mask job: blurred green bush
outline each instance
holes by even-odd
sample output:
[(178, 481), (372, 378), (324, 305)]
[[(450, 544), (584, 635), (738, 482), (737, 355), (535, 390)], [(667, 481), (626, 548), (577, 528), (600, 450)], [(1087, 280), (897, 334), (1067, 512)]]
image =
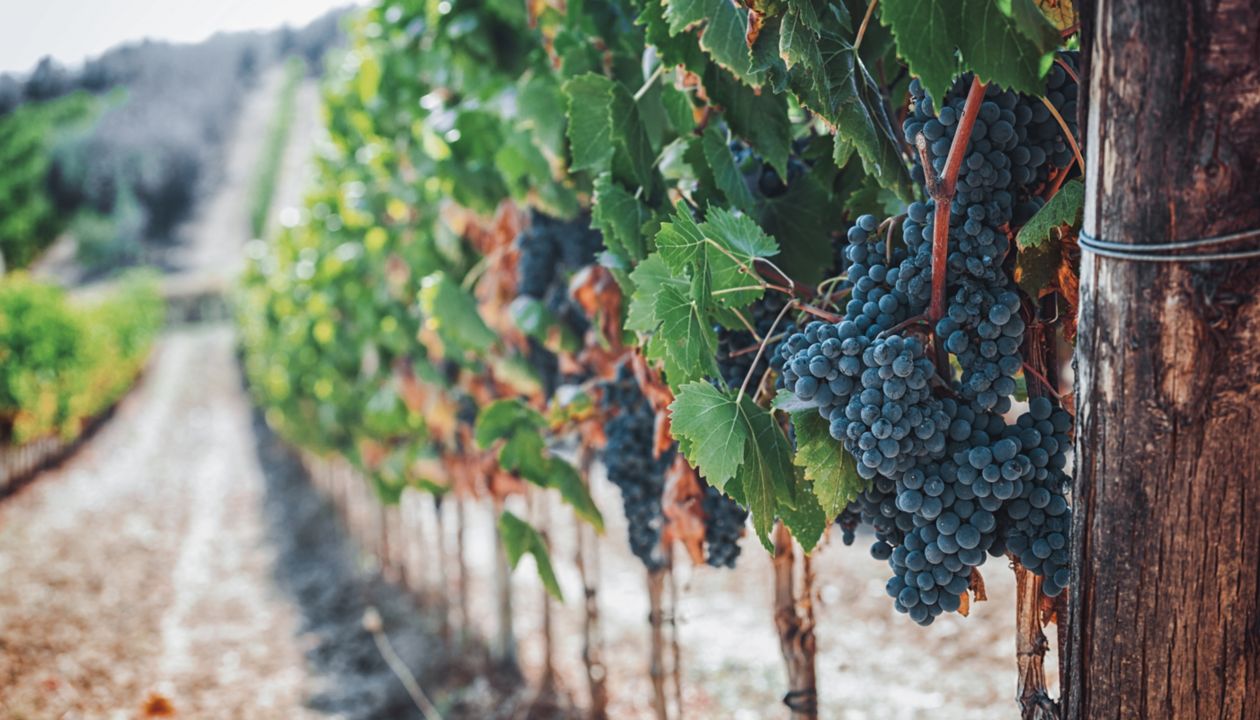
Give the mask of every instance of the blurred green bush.
[(143, 367), (164, 318), (164, 305), (155, 280), (145, 273), (127, 276), (106, 299), (87, 305), (72, 300), (58, 287), (36, 282), (21, 272), (0, 279), (0, 443), (20, 444), (55, 433), (69, 439), (81, 433), (86, 423), (116, 402), (132, 384)]

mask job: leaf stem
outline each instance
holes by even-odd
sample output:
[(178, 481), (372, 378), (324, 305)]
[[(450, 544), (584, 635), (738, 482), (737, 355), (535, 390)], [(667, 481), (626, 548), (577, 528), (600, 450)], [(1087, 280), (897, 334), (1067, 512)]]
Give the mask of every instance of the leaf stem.
[(646, 93), (654, 83), (663, 73), (665, 69), (665, 63), (661, 62), (640, 88), (636, 92), (633, 97), (634, 101), (639, 101)]
[(911, 326), (918, 325), (931, 326), (926, 314), (920, 314), (909, 318), (880, 333), (879, 337), (883, 338), (896, 333)]
[(749, 332), (759, 341), (761, 340), (753, 325), (749, 321), (739, 309), (732, 309), (731, 311), (740, 321), (744, 325), (745, 329)]
[(735, 401), (737, 408), (741, 403), (749, 382), (769, 343), (769, 339), (774, 333), (785, 314), (797, 303), (793, 300), (785, 304), (776, 317), (764, 339), (760, 342), (757, 353), (753, 360), (751, 365), (741, 385)]
[(801, 311), (832, 323), (836, 323), (844, 320), (843, 316), (827, 311), (821, 309), (808, 304), (798, 303), (798, 306)]
[(1035, 369), (1026, 361), (1023, 364), (1023, 369), (1026, 374), (1029, 374), (1043, 385), (1045, 390), (1057, 400), (1062, 401), (1062, 396), (1058, 391), (1044, 375)]
[(1060, 65), (1068, 76), (1072, 78), (1073, 81), (1079, 85), (1079, 76), (1074, 68), (1061, 57), (1056, 57), (1055, 62)]
[(1083, 172), (1085, 167), (1081, 151), (1075, 137), (1071, 133), (1067, 124), (1057, 109), (1047, 98), (1042, 97), (1041, 100), (1058, 123), (1073, 150), (1076, 161)]
[(853, 50), (855, 53), (859, 49), (875, 9), (879, 0), (871, 0), (866, 10), (864, 17), (856, 35), (853, 45)]
[[(759, 344), (758, 343), (740, 349), (733, 352), (729, 353), (728, 357), (733, 358), (751, 354), (757, 351)], [(767, 335), (766, 342), (775, 342), (783, 339), (786, 335), (786, 333), (779, 333), (778, 335), (768, 336)]]

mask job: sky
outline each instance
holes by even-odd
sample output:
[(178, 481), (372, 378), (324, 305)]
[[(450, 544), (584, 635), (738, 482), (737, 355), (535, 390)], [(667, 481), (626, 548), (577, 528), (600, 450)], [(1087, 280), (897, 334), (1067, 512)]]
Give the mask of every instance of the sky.
[(335, 7), (351, 4), (357, 0), (0, 0), (0, 72), (29, 72), (41, 57), (48, 55), (67, 65), (74, 66), (118, 44), (148, 38), (181, 42), (197, 42), (219, 31), (275, 28), (286, 23), (299, 27)]

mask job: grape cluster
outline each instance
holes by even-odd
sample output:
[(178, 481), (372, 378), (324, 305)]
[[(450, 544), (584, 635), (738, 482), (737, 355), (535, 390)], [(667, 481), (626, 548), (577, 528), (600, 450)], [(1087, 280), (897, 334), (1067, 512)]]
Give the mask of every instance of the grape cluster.
[[(893, 573), (886, 587), (897, 609), (924, 625), (942, 613), (957, 610), (974, 572), (989, 557), (1009, 552), (1042, 577), (1045, 594), (1058, 595), (1069, 581), (1066, 544), (1071, 521), (1066, 495), (1070, 481), (1065, 472), (1070, 416), (1047, 399), (1037, 397), (1013, 425), (1006, 421), (1023, 363), (1020, 352), (1025, 329), (1019, 292), (1011, 277), (1009, 232), (1036, 210), (1035, 198), (1052, 173), (1065, 172), (1072, 158), (1056, 122), (1039, 100), (989, 87), (967, 144), (955, 198), (945, 217), (932, 201), (912, 203), (902, 224), (903, 247), (889, 247), (874, 216), (861, 216), (849, 231), (845, 257), (851, 294), (842, 322), (812, 323), (791, 334), (778, 348), (783, 387), (818, 410), (871, 486), (837, 519), (850, 542), (859, 517), (876, 531), (871, 555), (888, 562)], [(928, 162), (941, 174), (963, 111), (969, 78), (963, 78), (945, 97), (938, 110), (916, 81), (911, 85), (912, 108), (903, 128), (911, 145), (920, 134), (929, 141)], [(934, 225), (949, 222), (946, 274), (947, 314), (932, 329), (937, 343), (957, 361), (961, 376), (944, 367), (942, 378), (919, 338), (902, 332), (902, 325), (923, 314), (931, 299), (931, 256)], [(1066, 73), (1051, 78), (1066, 114), (1076, 92), (1066, 90)], [(915, 165), (914, 178), (922, 183), (925, 169)]]
[(715, 488), (705, 485), (701, 503), (706, 520), (705, 536), (706, 544), (706, 562), (713, 567), (725, 567), (734, 568), (740, 552), (739, 540), (743, 534), (748, 512), (733, 500)]
[(661, 540), (664, 523), (662, 500), (665, 473), (673, 460), (673, 449), (655, 458), (655, 415), (650, 404), (627, 367), (622, 365), (615, 380), (602, 383), (602, 405), (607, 412), (615, 414), (604, 428), (607, 440), (603, 455), (608, 478), (621, 491), (624, 512), (628, 522), (630, 549), (650, 571), (660, 569), (665, 563)]
[(835, 524), (841, 528), (842, 538), (843, 543), (847, 546), (851, 546), (855, 542), (856, 536), (856, 531), (862, 522), (862, 514), (855, 505), (851, 505), (840, 512), (835, 520)]
[[(564, 221), (553, 218), (532, 209), (529, 227), (520, 234), (516, 241), (519, 253), (517, 294), (542, 300), (553, 317), (581, 337), (590, 326), (585, 314), (569, 293), (566, 271), (573, 271), (592, 263), (603, 243), (600, 232), (590, 229), (590, 216), (583, 215), (571, 221)], [(555, 355), (536, 339), (529, 338), (527, 359), (542, 381), (544, 392), (549, 398), (563, 381), (582, 378), (561, 378), (559, 371), (559, 362)]]
[(592, 263), (602, 247), (602, 237), (598, 231), (591, 229), (589, 215), (583, 214), (573, 220), (566, 221), (553, 218), (532, 209), (529, 225), (517, 238), (516, 243), (520, 255), (518, 265), (518, 294), (541, 299), (545, 298), (550, 287), (558, 280), (563, 283), (566, 271), (573, 271)]
[(1006, 548), (1027, 568), (1043, 577), (1043, 589), (1047, 595), (1056, 596), (1067, 587), (1070, 577), (1067, 543), (1071, 524), (1071, 511), (1065, 497), (1071, 478), (1065, 473), (1072, 421), (1069, 415), (1045, 398), (1034, 398), (1030, 403), (1029, 413), (1021, 416), (1013, 429), (1034, 468), (1033, 477), (1025, 484), (1022, 493), (1005, 507), (1007, 521)]
[(754, 152), (750, 146), (738, 140), (731, 142), (729, 146), (734, 157), (736, 166), (742, 174), (746, 186), (753, 195), (768, 199), (778, 198), (786, 194), (794, 182), (809, 171), (810, 164), (798, 155), (808, 143), (809, 137), (793, 141), (793, 153), (789, 156), (787, 165), (788, 177), (783, 179), (777, 171)]

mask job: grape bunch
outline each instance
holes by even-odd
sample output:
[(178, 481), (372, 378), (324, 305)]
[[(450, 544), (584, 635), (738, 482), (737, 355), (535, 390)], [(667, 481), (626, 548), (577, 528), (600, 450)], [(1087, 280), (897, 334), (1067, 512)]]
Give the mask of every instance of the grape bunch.
[[(568, 272), (577, 270), (593, 262), (602, 244), (600, 232), (590, 229), (590, 215), (582, 215), (569, 222), (549, 217), (532, 209), (529, 226), (515, 239), (519, 253), (517, 291), (519, 296), (526, 296), (541, 300), (555, 319), (580, 337), (586, 333), (589, 323), (583, 310), (573, 299), (568, 290)], [(535, 338), (529, 338), (527, 360), (540, 378), (546, 395), (551, 396), (562, 382), (581, 378), (561, 378), (557, 357)]]
[(706, 520), (705, 536), (706, 546), (706, 562), (713, 567), (723, 567), (734, 568), (741, 549), (738, 543), (743, 534), (748, 512), (733, 500), (712, 486), (705, 485), (701, 503)]
[(794, 182), (809, 171), (810, 163), (799, 156), (808, 143), (810, 138), (794, 140), (792, 151), (787, 164), (788, 178), (782, 178), (772, 165), (756, 154), (748, 144), (738, 140), (732, 141), (729, 146), (734, 157), (736, 168), (742, 173), (745, 185), (754, 196), (769, 199), (781, 197), (786, 194)]
[(606, 412), (615, 413), (604, 428), (607, 440), (603, 456), (608, 478), (621, 492), (624, 512), (628, 522), (629, 541), (632, 552), (650, 570), (658, 570), (666, 564), (660, 537), (665, 523), (662, 507), (665, 474), (673, 460), (674, 449), (655, 457), (655, 415), (649, 402), (642, 393), (628, 367), (623, 365), (614, 380), (603, 383), (602, 405)]
[(516, 245), (520, 254), (518, 265), (518, 294), (541, 299), (545, 298), (550, 287), (558, 281), (562, 284), (566, 281), (566, 271), (574, 271), (593, 263), (602, 246), (602, 237), (598, 231), (591, 229), (589, 214), (584, 214), (569, 222), (557, 219), (531, 209), (529, 226), (516, 238)]
[[(783, 388), (816, 408), (870, 485), (838, 518), (849, 541), (859, 518), (876, 532), (871, 555), (888, 562), (893, 574), (886, 587), (896, 609), (923, 625), (959, 607), (975, 570), (989, 557), (1010, 553), (1043, 579), (1044, 593), (1057, 596), (1068, 583), (1069, 479), (1065, 471), (1071, 418), (1046, 398), (1035, 398), (1013, 425), (1006, 421), (1023, 365), (1021, 299), (1011, 275), (1010, 234), (1037, 209), (1036, 198), (1052, 175), (1068, 172), (1072, 157), (1056, 121), (1039, 100), (989, 87), (966, 147), (954, 202), (939, 216), (934, 201), (912, 203), (901, 226), (902, 247), (889, 247), (874, 216), (861, 216), (849, 231), (844, 252), (851, 295), (840, 323), (813, 322), (788, 336), (778, 349)], [(962, 78), (937, 106), (915, 81), (911, 86), (912, 106), (902, 130), (912, 145), (920, 134), (929, 142), (928, 162), (941, 174), (961, 118), (970, 78)], [(923, 315), (930, 302), (932, 241), (936, 222), (948, 222), (947, 313), (928, 333), (958, 364), (960, 375), (929, 360), (926, 342), (903, 327)], [(1058, 94), (1050, 100), (1065, 113), (1076, 99), (1065, 74), (1049, 79)], [(916, 164), (912, 175), (922, 184), (925, 170)]]

